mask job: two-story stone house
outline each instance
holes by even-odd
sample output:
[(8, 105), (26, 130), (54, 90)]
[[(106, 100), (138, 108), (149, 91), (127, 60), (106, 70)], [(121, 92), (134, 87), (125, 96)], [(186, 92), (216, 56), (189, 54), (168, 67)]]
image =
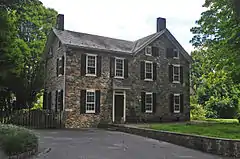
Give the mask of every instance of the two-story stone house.
[(130, 41), (70, 31), (64, 29), (64, 15), (58, 15), (56, 28), (53, 28), (48, 38), (45, 49), (45, 81), (44, 108), (63, 112), (64, 116), (63, 121), (66, 127), (76, 128), (79, 127), (90, 127), (95, 126), (100, 123), (125, 122), (150, 122), (173, 121), (184, 121), (190, 119), (190, 88), (189, 75), (191, 58), (166, 27), (166, 19), (162, 18), (157, 18), (157, 32), (136, 41)]

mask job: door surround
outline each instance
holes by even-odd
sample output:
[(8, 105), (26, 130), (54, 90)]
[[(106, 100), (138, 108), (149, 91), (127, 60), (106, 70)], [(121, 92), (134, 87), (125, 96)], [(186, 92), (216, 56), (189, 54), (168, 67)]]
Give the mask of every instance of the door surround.
[(123, 95), (124, 102), (123, 103), (123, 120), (125, 123), (126, 119), (126, 91), (124, 90), (113, 90), (113, 100), (112, 115), (112, 121), (115, 122), (115, 95)]

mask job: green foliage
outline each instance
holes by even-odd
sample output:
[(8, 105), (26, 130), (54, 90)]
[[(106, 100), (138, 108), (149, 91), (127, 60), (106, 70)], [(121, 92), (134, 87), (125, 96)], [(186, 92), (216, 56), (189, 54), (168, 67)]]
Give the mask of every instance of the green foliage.
[(43, 94), (44, 90), (43, 90), (39, 93), (38, 93), (36, 97), (37, 97), (35, 102), (34, 103), (34, 107), (30, 110), (43, 109)]
[(191, 30), (194, 35), (193, 39), (191, 41), (198, 50), (193, 52), (192, 55), (194, 62), (192, 66), (192, 71), (191, 75), (192, 79), (192, 86), (195, 91), (195, 97), (197, 100), (197, 104), (202, 105), (206, 112), (206, 117), (217, 118), (236, 118), (239, 112), (240, 102), (239, 94), (240, 94), (240, 45), (240, 20), (236, 13), (236, 10), (233, 4), (233, 1), (225, 0), (206, 0), (203, 6), (208, 9), (204, 12), (203, 12), (200, 19), (196, 22), (197, 26), (192, 28)]
[(190, 114), (191, 120), (204, 120), (206, 115), (206, 111), (203, 107), (202, 105), (197, 104), (197, 100), (195, 96), (191, 96), (190, 100), (191, 102), (191, 109)]
[(14, 155), (29, 151), (33, 150), (33, 149), (37, 148), (38, 144), (38, 139), (36, 135), (32, 132), (31, 131), (24, 128), (19, 127), (11, 125), (0, 125), (0, 141), (1, 149), (8, 155)]
[(163, 130), (167, 131), (183, 133), (190, 134), (206, 136), (221, 138), (234, 139), (240, 139), (240, 135), (239, 133), (240, 129), (240, 125), (237, 123), (215, 123), (209, 122), (211, 123), (205, 122), (207, 123), (188, 123), (168, 124), (152, 124), (151, 123), (150, 128), (157, 130)]
[(28, 0), (24, 1), (12, 0), (4, 2), (0, 9), (0, 23), (1, 21), (0, 30), (0, 42), (1, 46), (0, 65), (0, 81), (1, 87), (6, 87), (8, 91), (10, 91), (14, 93), (16, 97), (18, 106), (22, 105), (23, 106), (32, 107), (33, 103), (36, 99), (36, 95), (42, 89), (43, 85), (43, 63), (41, 59), (46, 40), (51, 28), (55, 25), (55, 21), (57, 14), (55, 10), (44, 7), (42, 3), (38, 0)]

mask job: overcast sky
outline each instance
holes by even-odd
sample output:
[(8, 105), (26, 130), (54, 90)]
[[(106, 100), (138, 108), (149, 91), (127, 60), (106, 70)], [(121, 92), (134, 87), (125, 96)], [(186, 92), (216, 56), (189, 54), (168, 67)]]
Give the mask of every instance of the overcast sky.
[(54, 8), (56, 10), (60, 13), (65, 15), (65, 29), (75, 31), (117, 38), (128, 40), (136, 40), (152, 33), (156, 32), (156, 17), (164, 17), (167, 21), (167, 27), (184, 48), (190, 53), (193, 48), (189, 42), (193, 36), (189, 29), (195, 25), (195, 21), (199, 19), (201, 12), (205, 9), (201, 7), (205, 0), (41, 0), (46, 7)]

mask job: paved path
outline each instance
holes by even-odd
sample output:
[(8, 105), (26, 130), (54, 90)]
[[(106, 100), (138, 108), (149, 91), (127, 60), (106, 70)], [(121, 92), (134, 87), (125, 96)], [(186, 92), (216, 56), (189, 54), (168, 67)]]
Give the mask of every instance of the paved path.
[(221, 157), (215, 156), (201, 152), (178, 146), (168, 143), (150, 139), (138, 136), (118, 132), (101, 130), (97, 129), (88, 129), (84, 130), (77, 131), (71, 130), (35, 130), (40, 137), (40, 153), (37, 158), (40, 159), (221, 159)]

